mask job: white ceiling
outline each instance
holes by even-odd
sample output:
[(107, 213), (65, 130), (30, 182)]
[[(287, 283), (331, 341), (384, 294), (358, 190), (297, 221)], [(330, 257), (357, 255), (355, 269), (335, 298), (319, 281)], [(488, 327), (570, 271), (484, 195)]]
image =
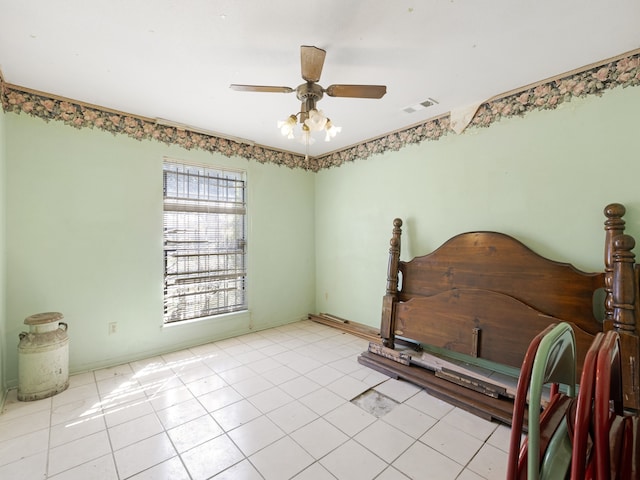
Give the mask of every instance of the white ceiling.
[[(321, 137), (309, 150), (314, 157), (421, 122), (438, 115), (553, 76), (636, 49), (640, 46), (640, 2), (636, 0), (484, 0), (361, 0), (286, 1), (243, 0), (0, 0), (0, 66), (5, 82), (140, 116), (164, 119), (283, 150), (304, 153), (305, 145), (282, 137), (275, 123), (300, 109), (295, 93), (250, 93), (229, 90), (230, 83), (297, 87), (302, 81), (300, 74), (300, 45), (314, 45), (328, 51), (319, 84), (384, 84), (388, 92), (381, 100), (324, 97), (317, 106), (343, 130), (330, 144)], [(404, 109), (430, 98), (437, 100), (436, 106), (409, 114)]]

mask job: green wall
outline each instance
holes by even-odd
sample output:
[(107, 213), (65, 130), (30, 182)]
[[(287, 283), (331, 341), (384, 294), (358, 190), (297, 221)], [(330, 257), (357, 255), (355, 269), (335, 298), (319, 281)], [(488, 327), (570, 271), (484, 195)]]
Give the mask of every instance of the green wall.
[[(147, 141), (143, 142), (90, 129), (78, 130), (57, 122), (48, 123), (25, 115), (5, 114), (6, 155), (6, 204), (7, 288), (6, 345), (7, 353), (6, 380), (9, 386), (16, 385), (18, 334), (25, 329), (23, 322), (27, 316), (44, 311), (61, 311), (70, 328), (70, 371), (75, 372), (114, 364), (298, 320), (315, 310), (314, 177), (312, 173), (184, 149)], [(246, 169), (248, 182), (249, 222), (249, 312), (163, 328), (162, 185), (162, 161), (164, 156), (193, 162)], [(108, 323), (117, 321), (117, 333), (108, 334)]]
[(6, 391), (6, 371), (7, 356), (6, 351), (7, 347), (5, 330), (6, 320), (6, 269), (5, 264), (6, 260), (5, 223), (5, 193), (6, 179), (5, 175), (6, 153), (5, 120), (5, 116), (4, 112), (0, 107), (0, 408), (2, 407)]
[(485, 129), (471, 129), (458, 136), (452, 133), (437, 141), (427, 142), (320, 172), (316, 177), (316, 308), (320, 311), (373, 326), (379, 326), (382, 297), (385, 291), (389, 241), (395, 216), (403, 219), (402, 259), (407, 259), (432, 251), (453, 235), (466, 231), (492, 230), (510, 233), (538, 252), (555, 260), (572, 263), (581, 270), (594, 271), (603, 269), (604, 206), (617, 201), (627, 206), (627, 231), (640, 240), (640, 162), (637, 143), (640, 88), (618, 88), (598, 97), (575, 99), (555, 110), (534, 112), (520, 118), (504, 119)]
[[(393, 217), (403, 217), (403, 259), (433, 250), (452, 235), (469, 230), (498, 230), (513, 235), (544, 255), (588, 271), (602, 269), (604, 205), (615, 201), (627, 205), (627, 231), (640, 239), (640, 201), (636, 188), (640, 167), (635, 139), (640, 108), (640, 88), (612, 89), (601, 97), (578, 98), (552, 111), (533, 112), (522, 118), (505, 119), (485, 129), (471, 129), (461, 135), (450, 134), (435, 142), (427, 142), (314, 174), (126, 138), (92, 130), (76, 130), (56, 122), (47, 123), (26, 115), (0, 114), (0, 221), (6, 228), (0, 231), (0, 261), (0, 298), (0, 385), (15, 386), (17, 375), (17, 342), (26, 316), (43, 311), (61, 311), (69, 325), (72, 372), (114, 364), (297, 320), (312, 312), (325, 312), (377, 327), (386, 280), (387, 257)], [(247, 169), (249, 188), (249, 287), (250, 313), (162, 328), (162, 207), (161, 166), (163, 156), (201, 163)], [(108, 335), (108, 323), (118, 322), (118, 333)]]

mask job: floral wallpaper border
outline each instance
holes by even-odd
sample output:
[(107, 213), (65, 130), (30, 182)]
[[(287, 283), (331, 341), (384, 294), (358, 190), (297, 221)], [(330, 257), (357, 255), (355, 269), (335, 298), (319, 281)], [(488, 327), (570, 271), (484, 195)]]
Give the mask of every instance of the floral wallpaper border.
[[(164, 126), (138, 116), (110, 111), (50, 96), (6, 83), (0, 75), (0, 101), (5, 112), (22, 113), (41, 118), (46, 121), (55, 120), (77, 128), (95, 128), (117, 134), (123, 134), (138, 140), (154, 140), (170, 145), (177, 145), (187, 149), (199, 149), (228, 156), (236, 156), (255, 161), (314, 171), (337, 166), (387, 151), (396, 151), (405, 146), (439, 138), (450, 131), (450, 116), (445, 115), (403, 130), (335, 152), (306, 160), (304, 156), (208, 135), (171, 126)], [(503, 97), (488, 101), (480, 106), (468, 127), (487, 127), (503, 118), (522, 116), (531, 111), (553, 109), (575, 97), (602, 95), (607, 89), (640, 85), (640, 53), (633, 53), (628, 56), (604, 63), (586, 70), (515, 92)]]

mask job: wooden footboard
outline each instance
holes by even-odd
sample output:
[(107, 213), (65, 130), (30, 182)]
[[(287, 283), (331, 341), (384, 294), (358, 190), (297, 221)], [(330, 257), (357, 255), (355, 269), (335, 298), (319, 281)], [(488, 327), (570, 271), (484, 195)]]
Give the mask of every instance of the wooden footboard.
[[(395, 326), (396, 335), (418, 340), (423, 344), (516, 368), (521, 365), (527, 348), (532, 338), (552, 323), (558, 323), (562, 320), (539, 311), (508, 295), (487, 290), (473, 289), (454, 289), (428, 297), (416, 297), (396, 305)], [(594, 336), (573, 323), (578, 349), (578, 357), (583, 358)], [(429, 322), (415, 322), (419, 318), (429, 318)]]
[[(519, 367), (531, 339), (550, 324), (565, 321), (573, 325), (577, 340), (579, 368), (593, 336), (599, 331), (615, 328), (620, 334), (622, 347), (625, 408), (639, 409), (638, 374), (639, 346), (637, 324), (639, 308), (638, 289), (640, 270), (635, 264), (633, 237), (624, 234), (624, 206), (612, 203), (605, 210), (605, 267), (603, 272), (588, 273), (580, 271), (568, 263), (556, 262), (540, 256), (511, 236), (494, 232), (470, 232), (453, 237), (432, 253), (406, 261), (400, 261), (402, 219), (395, 219), (390, 243), (386, 290), (383, 302), (380, 334), (382, 346), (394, 350), (397, 337), (418, 342), (426, 346), (512, 367)], [(431, 372), (419, 372), (420, 368), (415, 365), (394, 366), (393, 360), (368, 352), (361, 356), (360, 362), (386, 373), (416, 382), (455, 404), (473, 402), (467, 408), (477, 413), (481, 404), (476, 394), (454, 392)], [(508, 421), (505, 404), (496, 409), (495, 405), (487, 407), (489, 417)], [(596, 318), (594, 304), (597, 297), (604, 303), (599, 310), (604, 312), (604, 318)]]

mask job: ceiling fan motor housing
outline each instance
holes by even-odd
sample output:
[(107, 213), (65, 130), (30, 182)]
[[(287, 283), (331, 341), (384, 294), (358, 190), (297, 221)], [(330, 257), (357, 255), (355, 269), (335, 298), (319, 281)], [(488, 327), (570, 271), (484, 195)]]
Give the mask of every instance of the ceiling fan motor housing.
[(323, 96), (323, 88), (314, 82), (307, 82), (300, 85), (296, 88), (296, 93), (297, 97), (302, 103), (300, 118), (300, 123), (303, 123), (308, 117), (308, 112), (316, 108), (316, 102), (320, 100)]

